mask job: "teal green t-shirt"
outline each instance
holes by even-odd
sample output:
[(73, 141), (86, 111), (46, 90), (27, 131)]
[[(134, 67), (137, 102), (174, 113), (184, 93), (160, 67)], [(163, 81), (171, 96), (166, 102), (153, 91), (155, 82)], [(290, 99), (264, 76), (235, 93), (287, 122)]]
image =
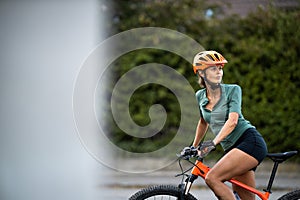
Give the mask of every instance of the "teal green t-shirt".
[(240, 137), (246, 130), (250, 128), (254, 128), (254, 126), (250, 124), (250, 122), (244, 119), (241, 111), (242, 97), (242, 92), (240, 86), (231, 84), (221, 84), (221, 95), (220, 99), (217, 104), (213, 107), (212, 111), (205, 108), (209, 101), (206, 95), (206, 89), (201, 89), (196, 92), (196, 98), (198, 102), (200, 111), (200, 116), (208, 123), (211, 130), (215, 135), (218, 135), (220, 131), (229, 117), (229, 113), (234, 112), (238, 113), (239, 115), (238, 123), (235, 128), (221, 143), (222, 146), (225, 151), (229, 149)]

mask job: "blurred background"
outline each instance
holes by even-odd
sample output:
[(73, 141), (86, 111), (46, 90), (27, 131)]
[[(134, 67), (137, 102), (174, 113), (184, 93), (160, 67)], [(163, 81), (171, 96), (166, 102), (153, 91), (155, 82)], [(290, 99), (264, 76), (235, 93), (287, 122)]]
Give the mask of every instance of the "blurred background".
[[(300, 143), (294, 142), (300, 139), (299, 111), (300, 95), (299, 89), (300, 79), (300, 73), (298, 69), (298, 58), (300, 54), (300, 4), (298, 0), (289, 0), (285, 1), (277, 0), (267, 1), (234, 0), (220, 1), (184, 0), (180, 1), (172, 0), (160, 1), (134, 0), (129, 2), (121, 1), (105, 1), (111, 11), (107, 13), (108, 22), (105, 29), (110, 35), (133, 28), (142, 27), (163, 27), (178, 31), (194, 39), (207, 50), (213, 49), (221, 53), (229, 62), (224, 69), (224, 83), (239, 84), (243, 90), (243, 112), (245, 117), (255, 125), (268, 142), (269, 151), (273, 152), (299, 149)], [(136, 123), (141, 125), (149, 123), (149, 118), (147, 114), (150, 105), (161, 103), (168, 111), (168, 119), (162, 131), (154, 137), (148, 140), (131, 137), (118, 128), (113, 121), (109, 121), (111, 127), (115, 127), (109, 134), (112, 141), (119, 146), (129, 151), (136, 152), (153, 151), (161, 145), (168, 143), (168, 138), (177, 132), (180, 122), (180, 107), (170, 91), (158, 85), (151, 84), (138, 88), (134, 94), (130, 103), (131, 114)], [(114, 72), (116, 78), (110, 82), (116, 81), (125, 73), (136, 66), (148, 63), (162, 63), (175, 69), (187, 79), (196, 92), (199, 88), (190, 63), (174, 53), (153, 49), (144, 49), (131, 52), (123, 56), (115, 63)], [(191, 123), (187, 125), (187, 134), (194, 134), (194, 118), (191, 118)], [(194, 109), (194, 114), (198, 116), (198, 110)], [(187, 146), (193, 141), (186, 141)], [(196, 104), (190, 103), (196, 108)]]
[[(298, 0), (263, 0), (259, 1), (241, 0), (213, 1), (193, 0), (134, 0), (130, 1), (90, 0), (37, 1), (33, 0), (0, 0), (0, 7), (0, 84), (1, 88), (0, 143), (0, 199), (6, 200), (31, 199), (125, 199), (139, 188), (151, 184), (162, 183), (161, 172), (137, 176), (111, 170), (95, 160), (84, 148), (77, 134), (73, 117), (72, 102), (73, 87), (82, 64), (91, 51), (103, 40), (120, 32), (139, 27), (162, 27), (178, 31), (196, 40), (206, 49), (213, 49), (222, 53), (229, 62), (224, 69), (224, 83), (238, 83), (243, 89), (243, 112), (246, 118), (254, 124), (265, 138), (270, 152), (294, 150), (300, 148), (299, 138), (300, 71), (298, 67), (300, 51), (300, 4)], [(148, 107), (156, 103), (162, 104), (168, 112), (167, 122), (163, 129), (156, 137), (146, 140), (131, 137), (114, 125), (109, 109), (106, 114), (110, 129), (107, 135), (112, 143), (129, 152), (141, 153), (154, 151), (169, 142), (176, 132), (180, 122), (179, 104), (167, 88), (152, 83), (138, 89), (133, 95), (130, 105), (131, 114), (136, 123), (142, 125), (149, 123)], [(189, 62), (172, 53), (154, 49), (146, 49), (132, 52), (122, 56), (111, 65), (115, 75), (108, 85), (112, 87), (121, 76), (136, 66), (147, 63), (160, 63), (172, 67), (185, 77), (195, 90), (199, 89), (197, 82)], [(299, 170), (299, 156), (290, 160), (290, 166), (285, 169), (291, 173), (282, 189), (287, 189), (298, 184), (291, 180), (299, 180), (295, 175)], [(194, 134), (195, 126), (188, 126), (188, 134)], [(145, 160), (144, 164), (153, 164), (153, 161)], [(142, 164), (131, 162), (132, 167)], [(109, 98), (111, 89), (106, 91)], [(193, 141), (185, 141), (187, 146)], [(169, 183), (168, 176), (163, 180)], [(196, 108), (194, 114), (199, 115)]]
[(24, 199), (28, 200), (41, 199), (101, 199), (101, 195), (96, 186), (101, 182), (99, 174), (103, 167), (89, 155), (81, 144), (78, 136), (73, 118), (72, 101), (73, 86), (82, 63), (99, 42), (103, 40), (105, 35), (102, 31), (101, 26), (103, 19), (99, 2), (92, 0), (84, 1), (80, 0), (44, 1), (26, 0), (18, 1), (0, 0), (0, 41), (1, 46), (0, 61), (1, 108), (0, 121), (0, 200), (13, 200)]

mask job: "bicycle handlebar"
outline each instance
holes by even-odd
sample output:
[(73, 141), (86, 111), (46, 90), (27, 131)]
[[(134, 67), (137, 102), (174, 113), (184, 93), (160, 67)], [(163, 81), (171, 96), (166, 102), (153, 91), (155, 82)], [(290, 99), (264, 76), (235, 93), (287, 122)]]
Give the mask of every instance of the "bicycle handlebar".
[(196, 157), (200, 155), (198, 155), (198, 150), (194, 147), (186, 147), (179, 153), (181, 154), (177, 154), (177, 156), (184, 159), (188, 159), (192, 157)]

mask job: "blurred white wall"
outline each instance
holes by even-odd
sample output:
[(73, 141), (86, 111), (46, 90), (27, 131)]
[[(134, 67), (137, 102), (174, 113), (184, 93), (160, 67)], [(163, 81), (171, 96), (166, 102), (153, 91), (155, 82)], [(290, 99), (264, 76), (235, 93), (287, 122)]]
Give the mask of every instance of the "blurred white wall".
[(0, 5), (0, 93), (1, 97), (0, 104), (0, 200), (7, 200), (46, 200), (50, 199), (61, 200), (71, 199), (76, 200), (101, 199), (97, 186), (101, 178), (97, 172), (103, 168), (83, 148), (77, 135), (73, 119), (72, 106), (72, 95), (74, 82), (81, 65), (90, 52), (102, 40), (103, 34), (99, 30), (101, 23), (97, 0), (56, 0), (52, 1), (40, 0), (1, 0)]

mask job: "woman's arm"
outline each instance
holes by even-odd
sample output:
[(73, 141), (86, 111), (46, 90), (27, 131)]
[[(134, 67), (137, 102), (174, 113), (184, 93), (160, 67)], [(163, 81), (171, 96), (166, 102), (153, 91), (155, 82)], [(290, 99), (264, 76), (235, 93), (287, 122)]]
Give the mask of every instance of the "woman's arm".
[(193, 145), (191, 146), (197, 147), (204, 136), (208, 128), (208, 123), (201, 117), (198, 123), (196, 130), (195, 139), (194, 137)]
[(238, 122), (239, 114), (236, 112), (231, 112), (230, 114), (229, 112), (229, 117), (227, 121), (225, 123), (218, 135), (217, 135), (213, 141), (213, 142), (216, 146), (218, 144), (224, 139), (233, 131), (236, 126)]

